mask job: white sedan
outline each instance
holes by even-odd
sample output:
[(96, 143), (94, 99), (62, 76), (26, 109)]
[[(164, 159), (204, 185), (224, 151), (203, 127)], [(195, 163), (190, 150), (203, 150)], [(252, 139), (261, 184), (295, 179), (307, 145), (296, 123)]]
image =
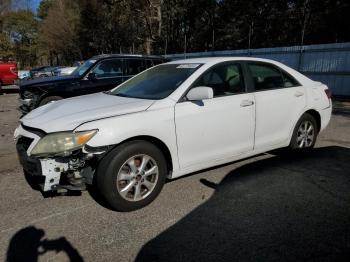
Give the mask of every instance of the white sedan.
[(263, 59), (239, 57), (226, 57), (224, 58), (203, 58), (174, 61), (156, 66), (141, 73), (108, 92), (72, 98), (50, 103), (33, 111), (21, 119), (21, 123), (15, 132), (18, 155), (28, 178), (34, 178), (43, 191), (83, 190), (87, 184), (94, 184), (113, 209), (123, 211), (135, 210), (149, 204), (160, 193), (166, 178), (172, 179), (195, 171), (241, 159), (274, 149), (286, 147), (296, 151), (307, 150), (314, 146), (317, 136), (329, 123), (332, 109), (329, 89), (323, 84), (312, 80), (292, 69), (278, 62)]

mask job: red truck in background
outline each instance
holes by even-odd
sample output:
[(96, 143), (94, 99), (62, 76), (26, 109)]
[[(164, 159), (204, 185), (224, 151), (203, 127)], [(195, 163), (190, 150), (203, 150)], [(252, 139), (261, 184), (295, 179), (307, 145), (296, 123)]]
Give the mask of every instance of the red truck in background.
[(18, 78), (18, 74), (17, 65), (15, 62), (0, 62), (0, 94), (2, 93), (2, 89), (1, 86), (8, 85), (13, 85)]

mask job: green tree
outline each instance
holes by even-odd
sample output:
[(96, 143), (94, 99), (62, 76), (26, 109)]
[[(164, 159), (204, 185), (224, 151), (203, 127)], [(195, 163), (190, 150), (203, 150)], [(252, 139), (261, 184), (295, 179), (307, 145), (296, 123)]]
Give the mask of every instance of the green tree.
[(69, 64), (73, 61), (82, 58), (78, 44), (77, 29), (79, 27), (80, 15), (79, 7), (74, 1), (64, 0), (57, 0), (51, 3), (53, 4), (47, 9), (47, 14), (40, 24), (40, 33), (39, 42), (43, 54), (47, 56), (51, 64)]
[(36, 57), (37, 49), (37, 32), (38, 22), (35, 17), (32, 11), (26, 10), (22, 10), (18, 11), (13, 11), (6, 14), (2, 17), (2, 31), (8, 38), (11, 43), (13, 51), (15, 55), (15, 59), (19, 62), (21, 66), (30, 66), (36, 63), (37, 55)]
[(53, 6), (54, 0), (42, 0), (39, 5), (37, 12), (37, 17), (41, 19), (45, 19), (47, 17), (49, 9)]

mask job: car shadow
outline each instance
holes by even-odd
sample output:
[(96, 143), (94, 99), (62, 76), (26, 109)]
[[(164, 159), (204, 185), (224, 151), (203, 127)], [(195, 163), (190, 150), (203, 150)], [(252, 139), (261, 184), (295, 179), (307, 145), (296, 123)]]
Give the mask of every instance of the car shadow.
[(136, 257), (136, 261), (350, 261), (350, 148), (336, 146), (317, 148), (308, 153), (295, 155), (279, 154), (241, 166), (229, 172), (219, 184), (211, 182), (209, 177), (200, 181), (205, 185), (215, 189), (214, 194), (203, 204), (191, 212), (175, 224), (144, 245)]
[(82, 257), (79, 253), (64, 236), (57, 239), (52, 240), (44, 238), (45, 234), (44, 230), (37, 228), (33, 226), (29, 226), (20, 230), (11, 238), (10, 243), (8, 247), (6, 261), (10, 262), (14, 262), (23, 261), (32, 262), (39, 261), (40, 256), (44, 255), (47, 251), (63, 252), (66, 254), (70, 261), (78, 261), (76, 262), (84, 261)]

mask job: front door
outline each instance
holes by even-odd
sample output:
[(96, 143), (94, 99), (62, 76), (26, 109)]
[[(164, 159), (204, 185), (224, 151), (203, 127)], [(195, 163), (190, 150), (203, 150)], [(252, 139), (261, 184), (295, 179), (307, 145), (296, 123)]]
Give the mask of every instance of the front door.
[(242, 153), (253, 150), (254, 141), (255, 109), (254, 95), (246, 93), (244, 79), (241, 68), (240, 63), (223, 63), (215, 66), (207, 71), (196, 81), (192, 87), (201, 86), (207, 86), (213, 88), (215, 98), (196, 102), (190, 101), (181, 101), (175, 105), (175, 119), (178, 148), (179, 161), (182, 168), (189, 168), (192, 166), (209, 166), (216, 162), (220, 163), (224, 159), (228, 159)]

